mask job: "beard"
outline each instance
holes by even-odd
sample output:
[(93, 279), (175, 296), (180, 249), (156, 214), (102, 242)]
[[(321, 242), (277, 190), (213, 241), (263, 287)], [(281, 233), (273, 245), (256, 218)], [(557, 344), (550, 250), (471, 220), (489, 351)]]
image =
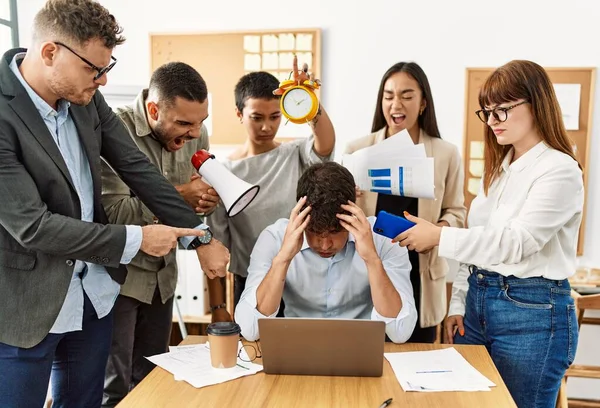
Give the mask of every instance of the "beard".
[(168, 132), (165, 127), (161, 121), (157, 121), (153, 130), (153, 134), (156, 140), (162, 145), (163, 149), (169, 152), (173, 152), (180, 149), (183, 144), (179, 142), (179, 138), (183, 136), (170, 136)]
[(85, 106), (89, 104), (95, 94), (97, 87), (89, 88), (83, 91), (78, 91), (76, 87), (59, 77), (58, 75), (54, 74), (49, 80), (49, 87), (54, 94), (60, 99), (63, 99), (75, 105)]
[(161, 144), (164, 148), (170, 141), (172, 139), (168, 136), (166, 131), (162, 123), (163, 122), (157, 121), (155, 125), (155, 127), (153, 131), (155, 137)]

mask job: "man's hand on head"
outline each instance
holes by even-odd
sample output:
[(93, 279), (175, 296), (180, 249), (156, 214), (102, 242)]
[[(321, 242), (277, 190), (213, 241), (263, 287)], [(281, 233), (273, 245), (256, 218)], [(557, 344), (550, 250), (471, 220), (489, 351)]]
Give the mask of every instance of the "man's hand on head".
[(351, 201), (348, 201), (348, 204), (342, 204), (341, 209), (350, 214), (340, 213), (336, 214), (343, 228), (345, 229), (354, 236), (356, 249), (359, 255), (366, 262), (374, 261), (379, 259), (375, 246), (371, 229), (371, 225), (361, 208)]
[(292, 209), (281, 248), (277, 256), (283, 261), (290, 262), (293, 258), (300, 250), (302, 246), (304, 238), (304, 232), (310, 220), (310, 213), (312, 207), (308, 206), (302, 210), (300, 209), (305, 205), (307, 198), (303, 196), (297, 203), (295, 207)]

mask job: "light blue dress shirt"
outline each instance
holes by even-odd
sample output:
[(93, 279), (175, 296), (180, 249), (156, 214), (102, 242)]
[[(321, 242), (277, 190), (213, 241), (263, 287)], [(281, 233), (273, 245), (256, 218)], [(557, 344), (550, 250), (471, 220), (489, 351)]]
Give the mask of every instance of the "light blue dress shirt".
[[(69, 113), (70, 102), (60, 99), (57, 112), (35, 92), (22, 77), (18, 67), (17, 60), (22, 59), (25, 54), (21, 53), (16, 55), (11, 63), (10, 68), (24, 87), (40, 114), (58, 147), (65, 162), (80, 200), (82, 221), (93, 222), (94, 217), (93, 188), (93, 182), (88, 160), (79, 138), (77, 129)], [(50, 332), (56, 334), (82, 330), (84, 289), (100, 319), (109, 313), (120, 290), (120, 285), (112, 279), (103, 266), (76, 260), (73, 274), (65, 301)], [(142, 240), (141, 226), (126, 226), (127, 235), (125, 248), (120, 263), (128, 264), (139, 250)]]
[[(305, 238), (301, 250), (293, 259), (288, 269), (283, 294), (285, 306), (284, 313), (286, 317), (357, 319), (381, 320), (386, 324), (386, 333), (393, 342), (402, 343), (409, 339), (418, 320), (410, 277), (411, 266), (406, 248), (391, 243), (390, 239), (373, 233), (376, 250), (387, 274), (402, 300), (402, 307), (397, 317), (384, 317), (379, 314), (373, 304), (367, 267), (355, 248), (355, 238), (350, 233), (347, 243), (337, 254), (330, 258), (322, 258), (309, 247)], [(281, 219), (265, 229), (260, 235), (252, 252), (245, 289), (235, 312), (235, 320), (241, 327), (243, 337), (251, 341), (259, 339), (258, 318), (276, 317), (277, 311), (272, 316), (264, 316), (257, 309), (256, 291), (271, 267), (272, 261), (281, 248), (289, 219)], [(376, 217), (368, 217), (369, 222), (373, 225)]]

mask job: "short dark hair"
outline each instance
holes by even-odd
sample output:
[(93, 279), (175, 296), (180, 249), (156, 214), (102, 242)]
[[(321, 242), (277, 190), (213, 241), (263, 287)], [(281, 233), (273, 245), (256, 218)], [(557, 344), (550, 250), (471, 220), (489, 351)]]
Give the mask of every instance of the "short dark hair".
[(194, 68), (187, 64), (182, 62), (170, 62), (157, 68), (152, 75), (150, 80), (149, 91), (156, 92), (159, 101), (166, 104), (166, 106), (171, 106), (177, 97), (183, 98), (189, 101), (193, 101), (204, 102), (208, 96), (208, 92), (206, 82), (202, 77)]
[(270, 100), (280, 98), (272, 92), (279, 87), (279, 80), (271, 74), (263, 71), (258, 72), (252, 72), (242, 76), (236, 85), (234, 91), (236, 107), (241, 112), (245, 106), (246, 101), (250, 98)]
[(346, 212), (341, 209), (341, 205), (349, 201), (356, 202), (355, 180), (349, 170), (335, 162), (326, 162), (312, 165), (303, 173), (298, 182), (296, 195), (297, 201), (302, 197), (307, 196), (307, 204), (312, 207), (310, 214), (311, 217), (307, 227), (308, 231), (319, 234), (330, 232), (340, 232), (343, 228), (335, 214)]
[(385, 83), (391, 76), (397, 73), (403, 72), (411, 76), (418, 84), (422, 93), (422, 97), (426, 104), (422, 114), (418, 118), (418, 125), (425, 133), (432, 137), (441, 138), (436, 117), (434, 103), (430, 86), (427, 76), (421, 67), (416, 62), (399, 62), (390, 67), (383, 76), (380, 83), (371, 131), (376, 132), (380, 130), (387, 124), (383, 112), (382, 105)]
[(94, 0), (48, 0), (44, 6), (35, 16), (33, 25), (34, 40), (43, 41), (59, 41), (72, 42), (81, 46), (93, 39), (99, 39), (103, 41), (105, 46), (110, 49), (125, 42), (125, 38), (121, 34), (124, 30), (117, 22), (114, 16), (104, 7)]

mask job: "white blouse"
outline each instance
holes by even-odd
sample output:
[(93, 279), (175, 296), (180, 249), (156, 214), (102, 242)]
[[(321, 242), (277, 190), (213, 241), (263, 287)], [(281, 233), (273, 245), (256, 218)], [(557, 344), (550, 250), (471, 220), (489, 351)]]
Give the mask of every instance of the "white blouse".
[(486, 197), (481, 186), (478, 196), (472, 202), (468, 217), (468, 229), (442, 227), (439, 248), (439, 256), (460, 261), (460, 268), (453, 285), (449, 315), (464, 315), (466, 294), (468, 289), (469, 264), (504, 275), (522, 278), (539, 277), (555, 280), (561, 280), (575, 274), (578, 233), (582, 218), (584, 197), (583, 176), (577, 162), (567, 155), (540, 142), (511, 164), (513, 150), (509, 152), (503, 161), (501, 173), (490, 187)]

